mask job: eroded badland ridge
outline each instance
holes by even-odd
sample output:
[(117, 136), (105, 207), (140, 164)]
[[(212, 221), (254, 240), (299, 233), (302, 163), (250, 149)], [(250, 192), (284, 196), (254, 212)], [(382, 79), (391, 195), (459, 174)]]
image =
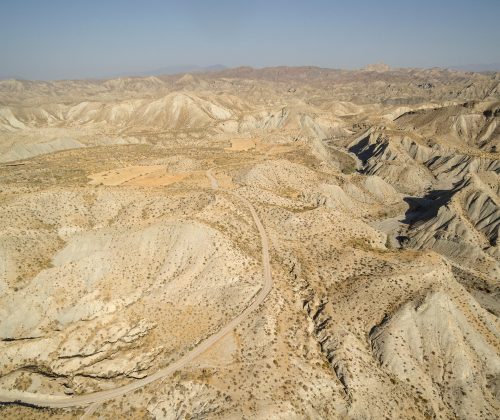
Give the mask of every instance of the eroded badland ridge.
[(432, 418), (491, 419), (499, 416), (500, 212), (500, 74), (387, 68), (379, 65), (356, 71), (282, 67), (265, 69), (239, 68), (204, 74), (105, 80), (42, 82), (0, 80), (0, 401), (17, 403), (0, 406), (3, 418), (120, 418)]

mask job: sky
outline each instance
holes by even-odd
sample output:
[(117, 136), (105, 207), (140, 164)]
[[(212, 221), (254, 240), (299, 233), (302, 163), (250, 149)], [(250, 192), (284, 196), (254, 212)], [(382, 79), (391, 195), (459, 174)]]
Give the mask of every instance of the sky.
[(500, 63), (500, 0), (398, 0), (358, 0), (354, 1), (318, 0), (204, 0), (161, 1), (157, 0), (0, 0), (0, 78), (10, 77), (42, 80), (110, 77), (114, 75), (137, 74), (173, 66), (192, 64), (203, 66), (220, 64), (232, 67), (247, 65), (255, 67), (310, 65), (337, 68), (359, 68), (371, 63), (383, 62), (395, 67), (442, 67)]

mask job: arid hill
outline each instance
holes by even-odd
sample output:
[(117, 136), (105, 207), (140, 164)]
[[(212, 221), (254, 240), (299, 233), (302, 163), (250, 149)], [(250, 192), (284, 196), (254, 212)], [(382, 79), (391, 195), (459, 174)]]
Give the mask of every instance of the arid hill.
[(469, 73), (439, 69), (394, 69), (379, 64), (354, 71), (310, 67), (240, 68), (191, 75), (49, 82), (0, 80), (0, 403), (1, 418), (283, 418), (491, 419), (500, 417), (500, 87), (500, 73)]

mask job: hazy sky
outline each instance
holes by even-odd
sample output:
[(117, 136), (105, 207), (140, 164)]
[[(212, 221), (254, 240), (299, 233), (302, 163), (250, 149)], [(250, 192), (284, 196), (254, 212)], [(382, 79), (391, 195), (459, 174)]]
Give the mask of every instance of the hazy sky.
[(180, 1), (130, 0), (0, 0), (0, 77), (18, 77), (36, 79), (79, 78), (139, 72), (170, 66), (187, 64), (240, 66), (309, 65), (340, 68), (358, 68), (370, 63), (382, 61), (394, 66), (452, 66), (500, 62), (500, 0), (412, 0), (408, 1), (370, 0), (341, 1), (311, 0), (306, 1), (282, 0), (221, 0), (186, 0)]

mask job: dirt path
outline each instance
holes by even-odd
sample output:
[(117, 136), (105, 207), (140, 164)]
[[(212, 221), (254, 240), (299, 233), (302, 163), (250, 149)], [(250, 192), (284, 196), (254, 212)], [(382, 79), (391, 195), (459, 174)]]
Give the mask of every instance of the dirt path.
[[(253, 205), (246, 199), (234, 192), (226, 191), (242, 202), (249, 210), (260, 235), (262, 251), (263, 279), (263, 286), (251, 304), (236, 317), (214, 334), (203, 341), (192, 350), (175, 362), (151, 375), (133, 382), (129, 384), (112, 389), (87, 394), (71, 396), (39, 394), (17, 391), (0, 390), (0, 403), (14, 403), (44, 407), (63, 408), (99, 403), (116, 398), (136, 390), (167, 376), (182, 368), (207, 350), (224, 336), (231, 331), (261, 305), (272, 289), (273, 283), (270, 262), (268, 237), (261, 221)], [(218, 183), (211, 170), (207, 170), (206, 175), (211, 182), (211, 186), (215, 191), (219, 188)]]
[(218, 183), (212, 172), (212, 169), (206, 171), (206, 175), (210, 181), (212, 189), (216, 190), (219, 188)]

